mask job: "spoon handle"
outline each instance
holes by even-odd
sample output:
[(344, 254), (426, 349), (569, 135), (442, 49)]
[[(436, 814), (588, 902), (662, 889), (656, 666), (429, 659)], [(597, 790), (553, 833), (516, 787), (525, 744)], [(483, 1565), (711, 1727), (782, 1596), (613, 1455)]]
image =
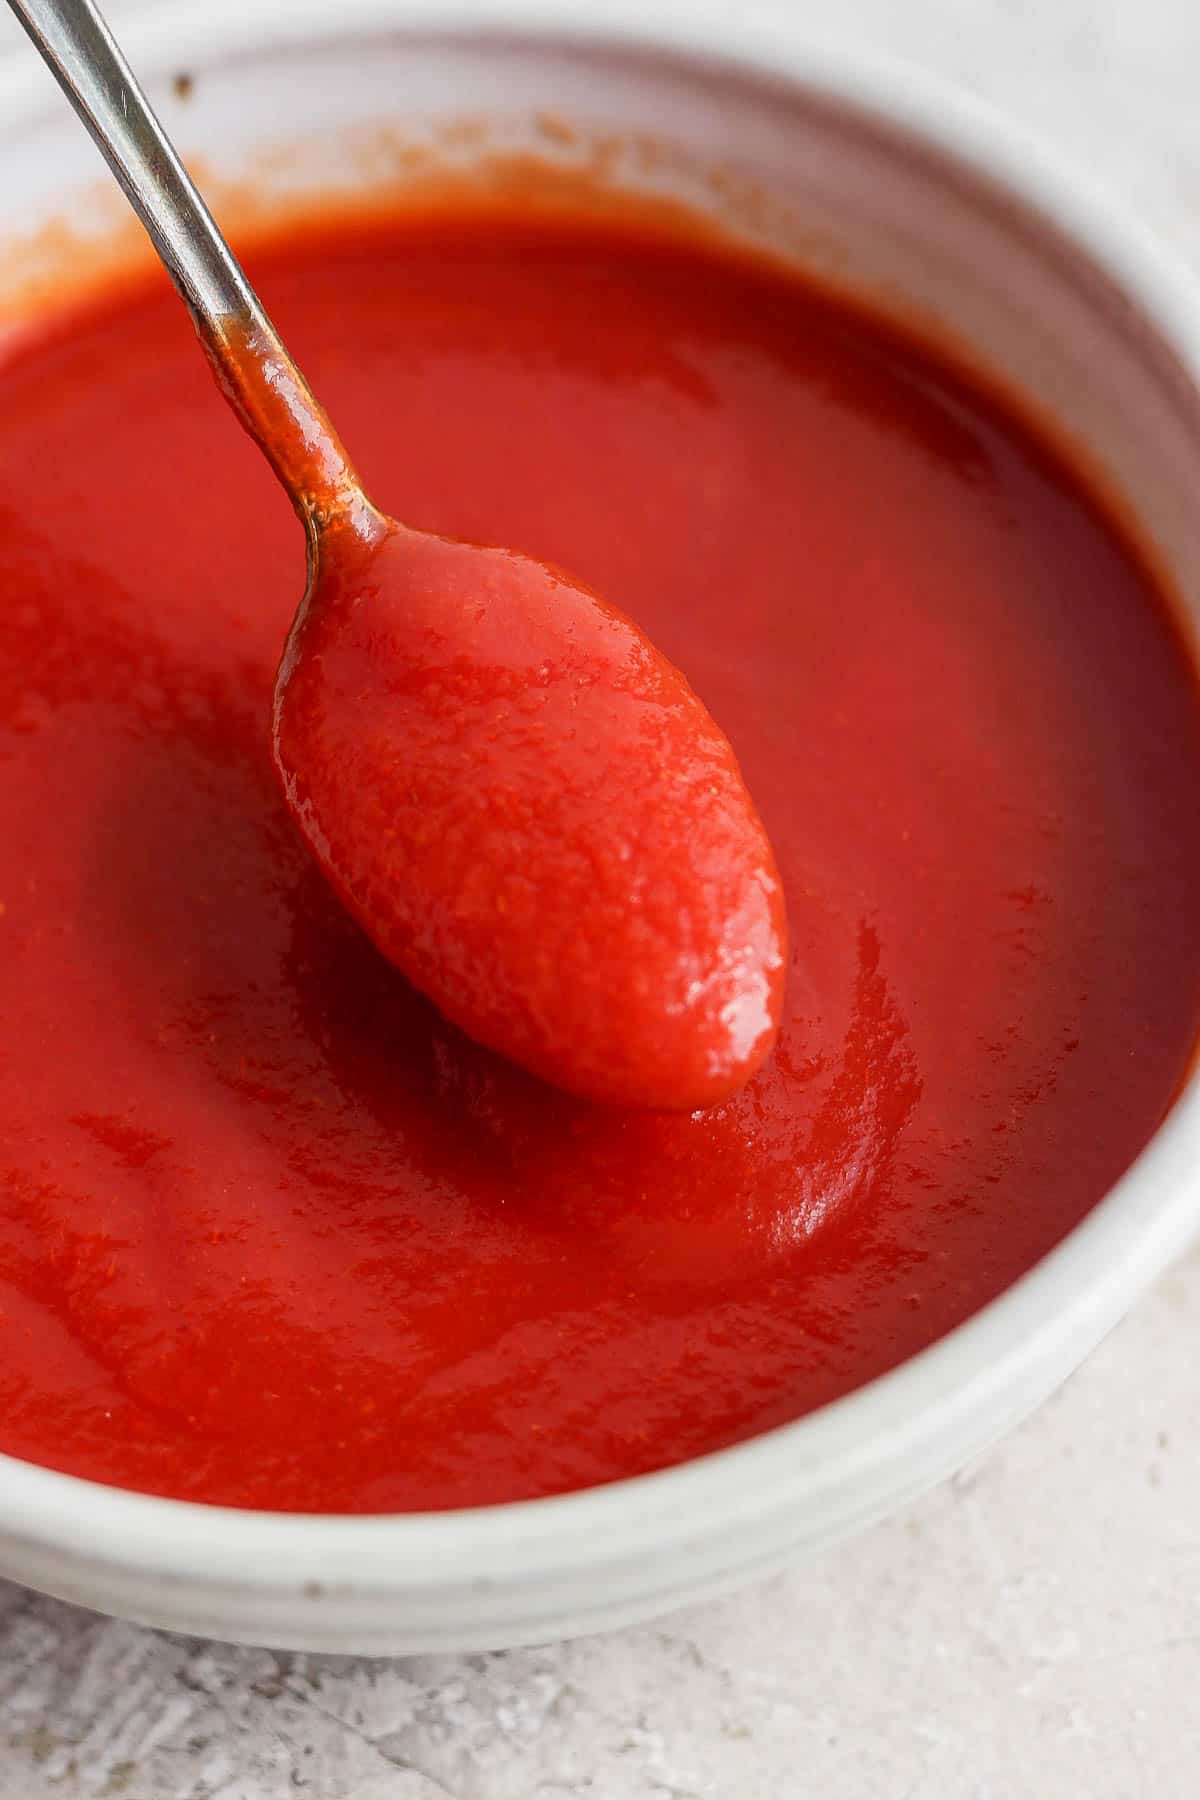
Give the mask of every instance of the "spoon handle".
[(183, 165), (93, 0), (8, 0), (11, 7), (101, 151), (138, 216), (189, 311), (224, 394), (271, 463), (312, 536), (342, 515), (372, 512), (336, 433), (291, 359), (252, 286)]
[(235, 317), (260, 330), (269, 323), (259, 301), (163, 129), (100, 13), (90, 0), (9, 0), (9, 3), (108, 162), (190, 310), (202, 318)]

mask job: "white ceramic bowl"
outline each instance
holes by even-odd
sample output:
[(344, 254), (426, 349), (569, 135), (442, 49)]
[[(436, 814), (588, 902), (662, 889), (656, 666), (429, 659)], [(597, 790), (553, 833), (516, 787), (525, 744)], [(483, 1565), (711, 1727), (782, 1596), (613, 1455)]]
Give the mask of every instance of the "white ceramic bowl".
[[(762, 33), (732, 10), (655, 15), (643, 0), (578, 11), (558, 4), (352, 0), (267, 6), (248, 0), (199, 0), (125, 22), (126, 46), (186, 151), (198, 152), (219, 193), (250, 175), (273, 206), (306, 189), (355, 188), (403, 165), (377, 125), (459, 159), (479, 154), (478, 134), (441, 130), (448, 119), (487, 119), (487, 144), (579, 160), (592, 130), (617, 139), (613, 178), (686, 199), (963, 346), (975, 364), (1027, 399), (1119, 496), (1172, 579), (1195, 635), (1200, 567), (1200, 301), (1177, 267), (1024, 138), (971, 103), (898, 68), (866, 67), (812, 47), (785, 24)], [(404, 1651), (508, 1645), (636, 1620), (766, 1571), (861, 1527), (950, 1472), (1036, 1406), (1073, 1368), (1190, 1235), (1200, 1216), (1200, 1080), (1193, 1078), (1137, 1164), (1054, 1253), (966, 1325), (882, 1379), (792, 1425), (665, 1472), (562, 1498), (446, 1514), (351, 1518), (255, 1514), (136, 1496), (0, 1457), (0, 1572), (74, 1601), (158, 1625), (233, 1639), (329, 1650)], [(119, 198), (97, 199), (98, 160), (54, 88), (22, 58), (0, 72), (0, 319), (26, 308), (46, 233), (18, 256), (13, 244), (62, 216), (95, 240), (121, 216)], [(299, 120), (312, 136), (285, 157), (260, 156), (297, 138)], [(176, 97), (170, 79), (184, 70), (196, 79), (189, 98)]]

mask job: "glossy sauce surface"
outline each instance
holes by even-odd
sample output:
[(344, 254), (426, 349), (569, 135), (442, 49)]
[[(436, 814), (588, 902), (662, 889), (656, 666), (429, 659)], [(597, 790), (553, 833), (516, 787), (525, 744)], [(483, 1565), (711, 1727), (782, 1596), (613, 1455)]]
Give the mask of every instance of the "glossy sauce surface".
[(302, 544), (285, 499), (216, 396), (173, 295), (139, 291), (9, 358), (0, 385), (0, 1449), (107, 1481), (231, 1504), (343, 1510), (457, 1506), (561, 1490), (659, 1466), (782, 1422), (888, 1368), (998, 1293), (1084, 1214), (1148, 1138), (1184, 1071), (1197, 1026), (1200, 720), (1195, 681), (1149, 580), (1067, 472), (982, 398), (906, 344), (761, 269), (608, 231), (457, 219), (297, 240), (250, 269), (373, 489), (419, 526), (480, 542), (510, 542), (572, 570), (631, 615), (682, 669), (733, 743), (780, 860), (794, 942), (783, 1029), (775, 1056), (735, 1100), (694, 1116), (628, 1113), (566, 1098), (466, 1041), (392, 971), (339, 906), (292, 829), (270, 764), (269, 707), (276, 658), (301, 585)]

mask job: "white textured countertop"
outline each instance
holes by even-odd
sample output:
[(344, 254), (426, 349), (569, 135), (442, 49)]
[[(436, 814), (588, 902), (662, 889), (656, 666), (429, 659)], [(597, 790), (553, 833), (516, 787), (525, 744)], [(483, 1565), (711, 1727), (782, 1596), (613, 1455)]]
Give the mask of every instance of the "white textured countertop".
[[(869, 1535), (788, 1576), (656, 1626), (562, 1646), (485, 1656), (363, 1661), (276, 1655), (177, 1639), (110, 1622), (0, 1583), (0, 1800), (122, 1796), (127, 1800), (642, 1800), (1188, 1800), (1200, 1789), (1200, 1252), (1176, 1269), (1044, 1412), (971, 1470)], [(975, 87), (1054, 138), (1200, 264), (1200, 0), (838, 0), (834, 8), (777, 0), (813, 17), (834, 12), (836, 33), (900, 52)]]

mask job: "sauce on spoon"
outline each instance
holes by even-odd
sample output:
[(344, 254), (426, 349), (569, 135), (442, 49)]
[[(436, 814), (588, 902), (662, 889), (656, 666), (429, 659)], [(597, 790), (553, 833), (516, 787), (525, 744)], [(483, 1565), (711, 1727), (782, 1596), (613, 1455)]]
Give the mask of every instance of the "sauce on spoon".
[(290, 636), (276, 688), (274, 752), (292, 814), (337, 893), (383, 953), (468, 1034), (550, 1081), (589, 1098), (688, 1110), (728, 1097), (762, 1062), (778, 1026), (785, 963), (783, 901), (773, 856), (727, 741), (681, 675), (623, 615), (552, 568), (504, 549), (485, 549), (384, 524), (373, 534), (349, 516), (323, 534), (314, 580)]

